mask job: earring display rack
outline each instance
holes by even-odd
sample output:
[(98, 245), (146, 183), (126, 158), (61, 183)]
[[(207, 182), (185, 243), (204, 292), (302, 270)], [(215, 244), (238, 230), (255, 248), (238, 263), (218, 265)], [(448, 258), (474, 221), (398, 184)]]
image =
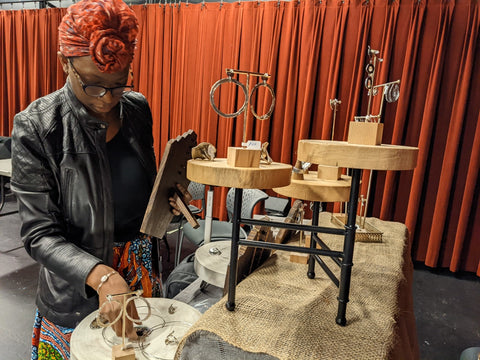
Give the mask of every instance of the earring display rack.
[[(245, 168), (227, 167), (225, 159), (215, 159), (216, 162), (203, 162), (191, 159), (187, 164), (187, 176), (189, 180), (211, 185), (231, 187), (235, 188), (235, 193), (230, 261), (230, 269), (237, 269), (238, 251), (240, 245), (310, 254), (307, 276), (313, 279), (315, 275), (315, 266), (317, 262), (339, 289), (336, 324), (346, 326), (346, 309), (349, 298), (353, 255), (356, 231), (356, 223), (359, 189), (362, 169), (387, 170), (410, 170), (416, 167), (418, 148), (395, 145), (359, 145), (340, 141), (318, 140), (299, 140), (297, 155), (300, 161), (321, 165), (347, 167), (352, 169), (348, 199), (347, 221), (344, 229), (318, 226), (321, 197), (302, 200), (313, 200), (313, 211), (311, 225), (274, 222), (241, 218), (242, 194), (244, 188), (274, 189), (282, 193), (282, 187), (291, 187), (291, 165), (272, 163), (278, 168), (287, 167), (288, 171), (284, 169), (275, 174), (269, 169), (271, 165), (266, 165), (259, 168)], [(275, 227), (312, 232), (312, 240), (309, 248), (295, 245), (269, 243), (239, 239), (241, 224)], [(341, 235), (344, 237), (343, 250), (331, 250), (318, 237), (318, 233)], [(237, 271), (230, 271), (228, 281), (228, 298), (225, 307), (231, 311), (235, 311), (235, 292), (237, 281)], [(321, 256), (331, 257), (341, 270), (339, 277), (322, 261)], [(344, 201), (343, 195), (340, 199), (333, 199), (328, 201), (340, 200)], [(294, 197), (295, 193), (288, 196)]]

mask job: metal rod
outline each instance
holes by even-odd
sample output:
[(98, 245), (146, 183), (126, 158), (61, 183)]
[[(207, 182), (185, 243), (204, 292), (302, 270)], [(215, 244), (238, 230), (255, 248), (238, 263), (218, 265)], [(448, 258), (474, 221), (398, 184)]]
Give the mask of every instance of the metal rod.
[[(242, 143), (245, 143), (246, 141), (246, 132), (248, 116), (248, 113), (250, 101), (250, 96), (248, 96), (246, 100), (247, 103), (245, 107), (244, 113), (243, 130)], [(247, 73), (246, 76), (246, 85), (247, 93), (250, 94), (249, 75), (251, 75)]]
[(231, 248), (230, 263), (228, 291), (228, 301), (226, 302), (226, 306), (227, 310), (232, 311), (235, 309), (235, 291), (237, 278), (237, 271), (238, 249), (239, 243), (240, 225), (240, 221), (242, 201), (242, 196), (243, 190), (240, 188), (235, 188), (234, 200), (233, 223), (232, 233)]
[(278, 222), (260, 220), (250, 219), (245, 219), (244, 218), (240, 219), (241, 223), (249, 225), (255, 225), (273, 227), (283, 228), (295, 230), (300, 230), (324, 233), (336, 235), (345, 235), (345, 231), (344, 229), (325, 227), (317, 226), (313, 225), (313, 220), (311, 226), (307, 225), (290, 223)]
[(228, 73), (240, 74), (256, 76), (266, 78), (266, 79), (270, 78), (271, 75), (267, 73), (262, 73), (256, 72), (246, 71), (231, 69), (226, 69), (227, 74), (228, 76)]
[[(319, 249), (316, 249), (316, 243), (314, 239), (313, 240), (313, 236), (315, 232), (313, 229), (311, 232), (310, 246), (308, 250), (312, 254), (309, 258), (308, 263), (307, 277), (311, 279), (315, 278), (315, 260), (313, 256), (314, 252), (315, 251)], [(314, 201), (316, 202), (313, 202), (312, 213), (312, 226), (317, 226), (318, 224), (319, 215), (320, 209), (320, 204), (318, 201)], [(324, 250), (322, 251), (326, 251), (328, 250)]]
[(318, 256), (316, 255), (312, 255), (319, 264), (324, 271), (329, 277), (336, 286), (339, 287), (339, 281), (337, 277), (335, 275), (330, 269), (326, 263)]
[(351, 277), (352, 263), (354, 247), (356, 227), (356, 215), (358, 203), (358, 196), (361, 173), (361, 169), (352, 169), (351, 189), (348, 210), (348, 219), (345, 227), (346, 231), (344, 242), (344, 249), (343, 253), (344, 255), (341, 268), (340, 285), (340, 289), (338, 299), (338, 310), (336, 319), (336, 323), (342, 326), (346, 326), (346, 307), (349, 300), (349, 294)]
[[(314, 239), (319, 246), (323, 249), (332, 251), (331, 250), (328, 245), (325, 244), (317, 235), (318, 234), (312, 234), (312, 239)], [(335, 262), (340, 268), (341, 264), (340, 258), (344, 257), (342, 252), (342, 256), (338, 257), (331, 257), (334, 262)]]
[(313, 254), (332, 257), (343, 257), (343, 253), (339, 251), (326, 250), (322, 249), (318, 249), (314, 248), (312, 249), (300, 246), (273, 243), (261, 241), (247, 240), (239, 240), (239, 245), (242, 245), (259, 248), (273, 249), (277, 250), (288, 251), (303, 253)]

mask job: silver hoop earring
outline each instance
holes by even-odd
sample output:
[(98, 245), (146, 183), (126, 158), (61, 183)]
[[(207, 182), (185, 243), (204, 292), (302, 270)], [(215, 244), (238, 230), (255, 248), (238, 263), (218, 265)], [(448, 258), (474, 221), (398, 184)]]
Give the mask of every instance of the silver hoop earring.
[[(210, 102), (215, 112), (219, 115), (223, 117), (229, 118), (233, 118), (241, 114), (244, 110), (247, 105), (248, 99), (248, 92), (246, 88), (243, 84), (229, 76), (229, 77), (218, 80), (212, 87), (210, 91)], [(241, 88), (245, 96), (245, 100), (241, 108), (237, 111), (233, 113), (227, 114), (219, 110), (215, 104), (214, 99), (214, 94), (218, 87), (224, 83), (229, 83), (232, 82)]]
[(271, 115), (274, 109), (275, 103), (275, 97), (273, 88), (264, 80), (263, 82), (260, 82), (255, 85), (250, 94), (250, 98), (251, 100), (254, 93), (260, 86), (264, 86), (270, 91), (272, 98), (272, 102), (270, 107), (267, 113), (263, 115), (260, 116), (256, 113), (252, 103), (250, 106), (252, 113), (258, 120), (264, 120), (268, 119)]

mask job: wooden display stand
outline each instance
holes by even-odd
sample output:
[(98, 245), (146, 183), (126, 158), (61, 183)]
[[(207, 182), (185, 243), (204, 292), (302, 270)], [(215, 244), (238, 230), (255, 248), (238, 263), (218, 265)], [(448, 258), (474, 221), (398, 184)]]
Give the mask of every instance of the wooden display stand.
[(383, 132), (384, 124), (377, 122), (363, 122), (351, 121), (349, 125), (349, 130), (348, 135), (347, 142), (351, 144), (368, 145), (380, 145), (382, 141)]
[[(297, 159), (303, 162), (325, 165), (352, 168), (351, 179), (323, 182), (313, 173), (314, 183), (308, 185), (307, 176), (311, 174), (304, 174), (304, 180), (291, 180), (291, 165), (274, 163), (256, 168), (229, 167), (225, 160), (216, 159), (211, 162), (190, 160), (187, 165), (187, 178), (192, 181), (212, 185), (231, 187), (235, 188), (235, 194), (230, 261), (229, 269), (237, 269), (238, 254), (240, 245), (310, 254), (307, 274), (308, 278), (315, 279), (315, 262), (320, 266), (339, 289), (336, 324), (346, 326), (346, 309), (349, 298), (353, 254), (355, 241), (356, 218), (361, 174), (361, 169), (392, 170), (410, 170), (416, 166), (418, 148), (393, 145), (379, 145), (375, 146), (352, 144), (345, 142), (318, 140), (299, 140)], [(312, 218), (312, 225), (291, 224), (241, 218), (242, 192), (244, 188), (274, 189), (280, 194), (313, 201)], [(246, 240), (240, 240), (240, 224), (278, 227), (311, 232), (313, 246), (306, 247)], [(342, 190), (340, 196), (337, 190), (324, 192), (318, 190), (323, 188), (333, 188), (331, 185), (343, 181), (348, 184), (348, 215), (346, 224), (343, 229), (319, 226), (320, 201), (345, 201), (346, 195)], [(225, 307), (231, 311), (235, 310), (235, 292), (237, 281), (237, 271), (230, 271), (228, 278), (228, 297)], [(325, 233), (344, 236), (342, 251), (331, 250), (316, 234)], [(321, 259), (321, 256), (329, 256), (340, 269), (340, 276), (336, 275)], [(303, 188), (308, 189), (300, 197), (297, 192)], [(317, 243), (321, 248), (317, 248)]]
[(135, 351), (133, 348), (127, 349), (123, 349), (123, 345), (119, 344), (120, 345), (114, 345), (112, 348), (112, 360), (135, 360)]

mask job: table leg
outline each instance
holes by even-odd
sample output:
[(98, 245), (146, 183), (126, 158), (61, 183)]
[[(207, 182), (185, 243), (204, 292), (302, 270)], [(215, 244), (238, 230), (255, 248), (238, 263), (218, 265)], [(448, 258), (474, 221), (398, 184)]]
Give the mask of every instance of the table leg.
[(351, 277), (352, 263), (355, 239), (356, 227), (356, 216), (360, 181), (361, 169), (353, 169), (352, 172), (351, 188), (348, 206), (348, 218), (347, 223), (345, 226), (345, 232), (344, 247), (343, 251), (344, 255), (342, 262), (341, 268), (340, 289), (338, 299), (338, 310), (336, 319), (336, 323), (342, 326), (346, 326), (346, 319), (345, 315), (346, 311), (346, 307), (349, 300), (349, 294)]
[(0, 212), (3, 209), (5, 202), (4, 182), (4, 177), (0, 175)]
[[(312, 224), (313, 226), (317, 226), (318, 224), (320, 208), (320, 203), (315, 201), (313, 204), (313, 207), (312, 212), (313, 210), (312, 219)], [(311, 279), (315, 278), (315, 259), (314, 255), (310, 255), (309, 257), (308, 268), (307, 276)], [(313, 232), (311, 235), (310, 244), (310, 248), (313, 249), (315, 248), (317, 243), (314, 239)]]
[(238, 249), (239, 245), (240, 225), (242, 203), (242, 199), (243, 189), (235, 188), (234, 208), (233, 215), (232, 239), (231, 242), (230, 267), (229, 274), (228, 297), (226, 307), (229, 311), (233, 311), (235, 308), (235, 291), (237, 279), (237, 271)]

